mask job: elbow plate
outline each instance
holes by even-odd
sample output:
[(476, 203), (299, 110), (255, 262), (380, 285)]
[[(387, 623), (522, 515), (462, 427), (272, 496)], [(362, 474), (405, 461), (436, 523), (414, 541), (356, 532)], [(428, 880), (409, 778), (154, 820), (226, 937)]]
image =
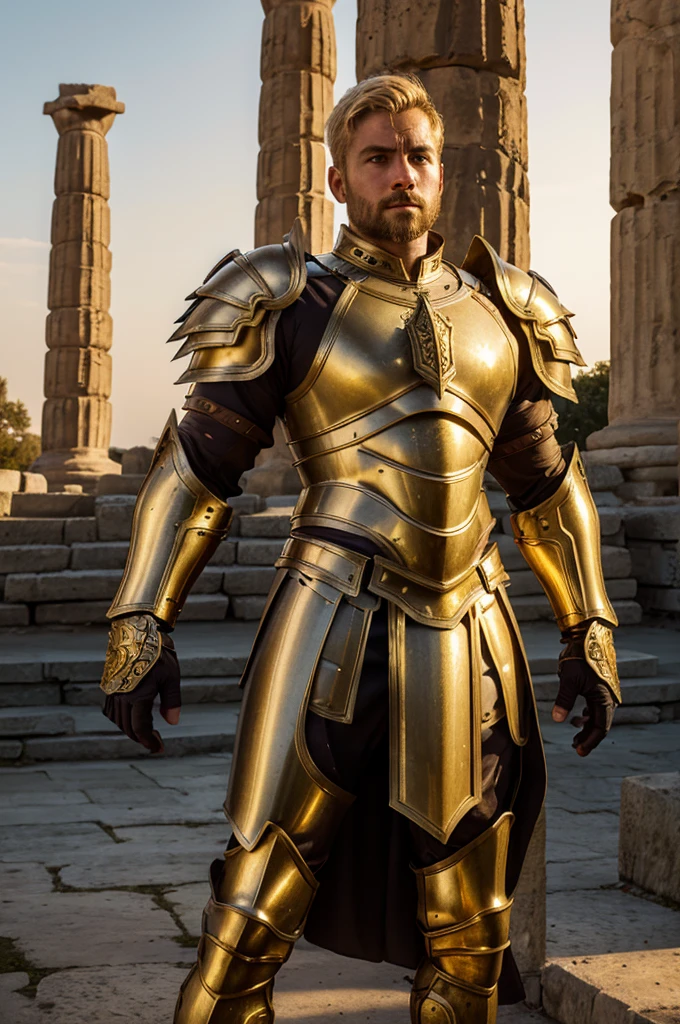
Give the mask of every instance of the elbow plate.
[(161, 436), (149, 471), (140, 491), (134, 513), (130, 547), (124, 574), (118, 591), (107, 613), (109, 618), (145, 612), (173, 628), (191, 588), (220, 542), (227, 534), (232, 514), (228, 505), (217, 498), (200, 482), (191, 469), (178, 434), (176, 417), (173, 411)]
[(601, 562), (599, 517), (589, 489), (578, 450), (575, 446), (566, 476), (555, 494), (533, 509), (513, 514), (511, 518), (516, 543), (547, 594), (561, 631), (594, 617), (616, 626), (618, 620), (606, 594)]

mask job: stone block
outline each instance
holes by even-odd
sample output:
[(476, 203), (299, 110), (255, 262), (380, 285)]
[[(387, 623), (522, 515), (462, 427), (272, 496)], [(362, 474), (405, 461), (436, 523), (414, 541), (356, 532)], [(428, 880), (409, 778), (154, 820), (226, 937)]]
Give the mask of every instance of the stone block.
[(631, 556), (626, 548), (607, 545), (603, 544), (601, 549), (602, 567), (605, 578), (623, 578), (628, 577), (631, 573)]
[(126, 561), (129, 545), (126, 541), (119, 542), (73, 543), (71, 550), (70, 569), (75, 570), (123, 570)]
[(290, 516), (293, 508), (287, 509), (275, 507), (255, 514), (241, 515), (240, 520), (240, 536), (244, 537), (277, 538), (285, 538), (289, 536), (290, 530)]
[(626, 481), (617, 488), (617, 494), (619, 498), (626, 502), (633, 502), (643, 499), (650, 499), (660, 496), (663, 489), (661, 485), (657, 482), (649, 481)]
[[(75, 682), (73, 683), (68, 683), (63, 686), (63, 695), (65, 705), (74, 706), (102, 706), (105, 696), (99, 684), (94, 682), (85, 683)], [(184, 699), (184, 681), (182, 685), (183, 701)]]
[(111, 541), (129, 540), (131, 532), (132, 520), (136, 498), (131, 495), (108, 495), (95, 498), (95, 515), (97, 523), (98, 540)]
[[(622, 498), (616, 493), (609, 491), (597, 491), (593, 493), (594, 502), (599, 512), (601, 508), (622, 506), (623, 502)], [(620, 486), (626, 486), (624, 484)]]
[(29, 625), (29, 610), (27, 606), (22, 604), (9, 604), (4, 602), (0, 602), (0, 626), (11, 627)]
[(94, 543), (97, 539), (97, 523), (95, 517), (72, 517), (64, 521), (64, 543), (71, 545), (75, 543)]
[(639, 624), (642, 618), (642, 607), (637, 601), (631, 600), (612, 600), (612, 605), (617, 615), (620, 626)]
[(605, 579), (605, 585), (606, 591), (611, 601), (627, 600), (631, 600), (636, 597), (638, 587), (636, 579), (632, 577), (627, 578), (609, 579)]
[(621, 423), (611, 424), (604, 428), (589, 435), (587, 439), (587, 452), (581, 452), (587, 467), (590, 452), (597, 449), (608, 449), (626, 447), (633, 445), (672, 445), (677, 443), (677, 425), (674, 419), (657, 419), (653, 418)]
[(648, 466), (637, 468), (633, 468), (626, 471), (626, 479), (630, 482), (653, 482), (666, 483), (671, 482), (677, 485), (679, 471), (679, 467), (675, 465), (668, 465), (664, 466)]
[(11, 516), (13, 492), (5, 491), (0, 491), (0, 517)]
[(227, 567), (224, 571), (222, 587), (225, 593), (232, 595), (254, 595), (267, 594), (275, 577), (276, 571), (273, 567), (255, 566), (237, 566)]
[(63, 492), (51, 492), (47, 493), (18, 493), (13, 496), (12, 503), (12, 517), (28, 517), (47, 518), (77, 516), (91, 516), (94, 511), (94, 496), (87, 494), (83, 494)]
[(671, 543), (661, 543), (630, 540), (629, 547), (632, 564), (632, 573), (640, 584), (656, 586), (680, 587), (680, 545)]
[(592, 492), (601, 491), (612, 491), (623, 482), (623, 474), (617, 465), (599, 465), (590, 461), (588, 458), (589, 453), (584, 453), (587, 479), (589, 486)]
[(236, 596), (232, 598), (231, 605), (234, 618), (244, 620), (260, 620), (266, 603), (266, 596)]
[(27, 472), (22, 472), (21, 477), (21, 491), (25, 493), (46, 493), (48, 489), (48, 485), (46, 477), (39, 473)]
[(13, 707), (0, 708), (0, 736), (5, 737), (58, 735), (73, 734), (75, 730), (75, 723), (73, 717), (63, 712), (50, 709), (36, 708), (32, 710), (24, 710)]
[(621, 789), (621, 801), (619, 851), (619, 877), (658, 895), (680, 903), (680, 773), (675, 772), (623, 778)]
[(147, 473), (151, 465), (154, 451), (152, 448), (143, 446), (136, 446), (124, 451), (122, 455), (122, 474), (140, 474), (143, 476)]
[(201, 594), (193, 593), (188, 597), (180, 617), (182, 622), (195, 621), (220, 621), (226, 618), (229, 607), (229, 599), (226, 595), (217, 593)]
[(236, 515), (254, 514), (263, 511), (266, 507), (265, 500), (258, 494), (254, 492), (235, 496), (229, 499), (229, 505), (233, 508)]
[(106, 613), (111, 603), (110, 599), (97, 601), (78, 601), (59, 603), (46, 603), (37, 605), (35, 612), (35, 619), (36, 625), (70, 625), (103, 624), (107, 623)]
[(680, 988), (677, 970), (677, 949), (656, 949), (631, 952), (623, 956), (619, 953), (582, 957), (560, 958), (549, 963), (542, 973), (544, 1010), (551, 1018), (564, 1024), (666, 1024), (674, 1024), (680, 1008)]
[(588, 468), (598, 465), (613, 465), (625, 469), (629, 469), (653, 465), (658, 466), (677, 466), (678, 460), (678, 443), (667, 445), (634, 445), (623, 447), (590, 450), (584, 453), (584, 460)]
[(44, 706), (59, 705), (61, 701), (61, 694), (59, 684), (46, 682), (31, 685), (5, 684), (0, 684), (0, 708), (15, 708), (31, 706)]
[(58, 571), (64, 569), (68, 566), (70, 551), (68, 547), (63, 545), (10, 545), (0, 547), (0, 572), (7, 573), (41, 572)]
[(532, 595), (543, 595), (544, 591), (534, 573), (528, 568), (517, 570), (513, 570), (510, 576), (510, 580), (509, 593), (512, 598), (521, 597)]
[(281, 553), (284, 541), (280, 539), (243, 539), (238, 541), (236, 560), (239, 565), (245, 565), (272, 566)]
[[(158, 907), (150, 895), (125, 891), (105, 892), (73, 892), (10, 896), (3, 905), (3, 915), (20, 950), (33, 965), (43, 968), (67, 968), (77, 964), (86, 967), (104, 964), (110, 965), (152, 962), (175, 962), (179, 946), (172, 940), (180, 934), (170, 915)], [(125, 942), (120, 941), (121, 934), (126, 936)]]
[(641, 604), (647, 611), (657, 611), (675, 613), (680, 613), (680, 588), (676, 587), (672, 588), (640, 586), (638, 589), (638, 596)]
[(216, 703), (229, 703), (241, 701), (243, 692), (239, 685), (239, 677), (214, 678), (210, 677), (186, 678), (182, 683), (183, 704), (203, 703), (211, 704)]
[(5, 469), (0, 469), (0, 491), (7, 493), (18, 492), (21, 488), (21, 472), (17, 470)]
[(236, 557), (236, 541), (228, 539), (221, 542), (211, 558), (208, 564), (212, 566), (226, 566), (234, 564)]
[(626, 508), (624, 521), (627, 537), (636, 539), (662, 541), (680, 541), (680, 506), (676, 505), (654, 507)]
[(105, 474), (98, 478), (95, 492), (97, 496), (116, 495), (120, 494), (136, 496), (138, 493), (145, 478), (144, 474)]
[(85, 601), (104, 599), (112, 600), (120, 581), (121, 573), (117, 570), (67, 570), (59, 573), (32, 574), (28, 573), (9, 575), (6, 586), (6, 597), (8, 601), (36, 603), (41, 602)]
[(513, 953), (521, 974), (538, 977), (545, 963), (546, 945), (546, 818), (544, 809), (539, 817), (531, 839), (516, 891), (511, 921), (511, 937)]
[(357, 74), (359, 79), (388, 68), (426, 68), (438, 65), (456, 65), (493, 70), (511, 78), (522, 78), (524, 62), (524, 28), (523, 7), (515, 0), (501, 4), (488, 4), (480, 0), (443, 9), (440, 0), (431, 0), (415, 5), (404, 1), (379, 0), (360, 5), (357, 27)]

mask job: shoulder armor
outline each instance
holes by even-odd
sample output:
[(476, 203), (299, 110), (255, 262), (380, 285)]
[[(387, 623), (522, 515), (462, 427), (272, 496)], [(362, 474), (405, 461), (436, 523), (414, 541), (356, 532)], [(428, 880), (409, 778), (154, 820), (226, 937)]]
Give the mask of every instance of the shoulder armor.
[(527, 273), (502, 260), (490, 244), (480, 236), (475, 236), (462, 265), (463, 269), (479, 277), (490, 290), (493, 301), (503, 310), (507, 310), (518, 319), (528, 342), (533, 367), (537, 375), (550, 391), (574, 402), (578, 400), (571, 381), (570, 363), (580, 366), (586, 365), (575, 343), (576, 336), (570, 321), (573, 314), (563, 306), (551, 286), (539, 275), (531, 271)]
[(186, 339), (173, 359), (191, 355), (190, 365), (176, 383), (252, 379), (264, 373), (274, 359), (274, 332), (280, 312), (295, 301), (304, 289), (307, 274), (305, 261), (303, 228), (297, 218), (290, 233), (281, 244), (263, 246), (244, 254), (235, 249), (220, 261), (201, 285), (188, 298), (193, 303), (178, 321), (179, 326), (168, 341)]

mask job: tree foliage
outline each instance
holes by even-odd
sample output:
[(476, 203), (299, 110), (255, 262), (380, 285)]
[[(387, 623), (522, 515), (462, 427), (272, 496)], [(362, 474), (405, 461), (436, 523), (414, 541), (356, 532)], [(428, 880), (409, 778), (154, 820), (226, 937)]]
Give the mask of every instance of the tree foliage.
[(8, 396), (8, 386), (6, 378), (0, 377), (0, 469), (28, 470), (41, 451), (41, 443), (38, 435), (29, 432), (31, 421), (25, 405), (20, 401), (9, 401)]
[(608, 408), (610, 365), (609, 361), (601, 361), (595, 363), (591, 370), (578, 372), (573, 380), (573, 385), (579, 400), (578, 405), (563, 399), (554, 399), (554, 404), (559, 416), (558, 439), (562, 444), (574, 440), (581, 450), (585, 450), (587, 437), (592, 433), (606, 427), (608, 420)]

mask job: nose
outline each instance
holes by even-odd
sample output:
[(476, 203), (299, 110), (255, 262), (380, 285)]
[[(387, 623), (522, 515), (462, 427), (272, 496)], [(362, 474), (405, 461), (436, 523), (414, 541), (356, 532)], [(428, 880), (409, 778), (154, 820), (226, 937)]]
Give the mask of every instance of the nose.
[(393, 175), (392, 190), (413, 190), (416, 184), (413, 170), (405, 154), (400, 154), (397, 158)]

